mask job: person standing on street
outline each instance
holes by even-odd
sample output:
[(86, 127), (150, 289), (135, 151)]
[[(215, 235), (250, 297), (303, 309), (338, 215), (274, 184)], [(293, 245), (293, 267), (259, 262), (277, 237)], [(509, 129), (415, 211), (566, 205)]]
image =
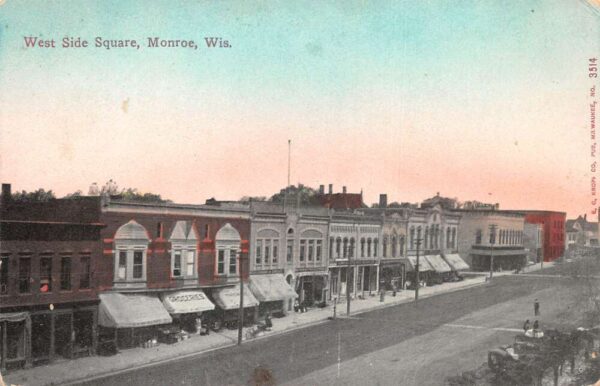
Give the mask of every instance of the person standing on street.
[(523, 327), (524, 332), (527, 332), (530, 328), (530, 323), (529, 319), (527, 319), (524, 324)]
[(540, 305), (538, 299), (536, 298), (534, 302), (534, 316), (539, 316), (540, 314)]

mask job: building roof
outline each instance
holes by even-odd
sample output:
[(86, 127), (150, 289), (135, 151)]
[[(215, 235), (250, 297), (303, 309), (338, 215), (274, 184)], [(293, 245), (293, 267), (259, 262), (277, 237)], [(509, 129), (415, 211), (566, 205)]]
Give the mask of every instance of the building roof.
[[(580, 215), (575, 219), (567, 220), (565, 226), (567, 232), (576, 232), (580, 229), (584, 231), (594, 232), (598, 232), (598, 223), (592, 222), (587, 221), (587, 217), (585, 214), (583, 217)], [(579, 224), (579, 229), (575, 228), (575, 224)]]
[(317, 196), (320, 204), (321, 205), (327, 208), (338, 209), (352, 209), (367, 208), (367, 205), (363, 201), (362, 193), (333, 193), (329, 194), (321, 194)]

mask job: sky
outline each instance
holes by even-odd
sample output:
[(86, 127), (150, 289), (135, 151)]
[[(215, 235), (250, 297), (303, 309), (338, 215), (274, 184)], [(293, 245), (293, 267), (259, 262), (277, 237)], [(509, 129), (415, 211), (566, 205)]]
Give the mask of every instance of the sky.
[[(60, 196), (114, 179), (120, 187), (132, 187), (183, 203), (202, 203), (208, 198), (237, 199), (243, 196), (271, 196), (287, 183), (288, 138), (291, 142), (291, 182), (316, 187), (333, 183), (335, 191), (363, 192), (366, 203), (376, 202), (380, 193), (388, 193), (388, 201), (419, 202), (436, 194), (468, 200), (499, 203), (503, 209), (540, 209), (566, 211), (570, 217), (593, 212), (590, 165), (595, 159), (590, 153), (590, 88), (599, 82), (588, 75), (588, 58), (600, 56), (600, 0), (525, 0), (508, 3), (493, 1), (325, 1), (321, 2), (175, 1), (100, 1), (96, 2), (0, 0), (0, 179), (17, 190), (51, 189)], [(199, 48), (147, 48), (147, 38), (193, 40)], [(141, 48), (93, 48), (96, 38), (137, 40)], [(56, 48), (25, 47), (24, 37), (55, 40)], [(61, 48), (63, 37), (83, 38), (89, 42), (88, 48)], [(219, 37), (229, 42), (229, 48), (207, 48), (204, 37)]]

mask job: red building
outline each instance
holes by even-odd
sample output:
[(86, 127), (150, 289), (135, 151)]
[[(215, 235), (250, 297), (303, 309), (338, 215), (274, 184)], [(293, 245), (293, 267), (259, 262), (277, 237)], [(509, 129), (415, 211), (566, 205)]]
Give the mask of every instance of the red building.
[(546, 263), (558, 259), (563, 255), (565, 248), (565, 232), (566, 213), (564, 212), (532, 210), (524, 210), (522, 211), (514, 211), (525, 214), (525, 222), (532, 224), (541, 224), (543, 227), (543, 244), (542, 248), (543, 258)]
[(324, 185), (320, 185), (319, 192), (317, 199), (320, 205), (324, 207), (339, 210), (367, 208), (368, 206), (364, 204), (362, 193), (348, 193), (345, 185), (341, 193), (333, 193), (333, 187), (330, 183), (328, 193), (324, 193)]
[(9, 184), (3, 184), (0, 216), (0, 366), (3, 370), (49, 362), (59, 357), (68, 358), (94, 354), (96, 346), (96, 326), (99, 297), (98, 293), (99, 273), (102, 268), (98, 264), (102, 259), (100, 232), (103, 226), (100, 222), (100, 198), (94, 197), (54, 200), (46, 202), (20, 203), (12, 201)]
[[(230, 204), (200, 205), (164, 204), (129, 202), (112, 198), (103, 203), (101, 219), (107, 226), (102, 230), (103, 260), (98, 279), (102, 290), (99, 323), (102, 328), (103, 338), (108, 339), (113, 333), (119, 347), (133, 346), (156, 336), (156, 327), (174, 324), (188, 331), (195, 330), (195, 326), (208, 315), (222, 322), (232, 322), (237, 319), (240, 274), (248, 279), (248, 240), (250, 232), (249, 210), (247, 206)], [(252, 320), (257, 302), (248, 290), (244, 290), (248, 320)], [(136, 312), (125, 315), (119, 312), (135, 305)]]

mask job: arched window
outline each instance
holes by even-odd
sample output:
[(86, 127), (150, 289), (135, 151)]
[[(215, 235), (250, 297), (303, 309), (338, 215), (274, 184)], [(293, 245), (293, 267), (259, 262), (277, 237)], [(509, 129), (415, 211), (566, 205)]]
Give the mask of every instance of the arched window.
[(343, 240), (343, 257), (345, 260), (348, 256), (348, 240), (349, 239), (345, 238)]
[(391, 250), (392, 248), (391, 255), (393, 258), (397, 257), (397, 240), (396, 236), (392, 236), (391, 245)]
[(257, 232), (255, 254), (255, 267), (259, 267), (263, 266), (266, 268), (273, 266), (277, 267), (278, 263), (279, 241), (279, 232), (272, 229), (262, 229)]
[(451, 247), (454, 248), (456, 248), (456, 229), (454, 226), (452, 229), (452, 243)]
[(289, 265), (293, 263), (294, 255), (294, 230), (290, 227), (287, 232), (286, 245), (286, 261)]
[(341, 245), (342, 241), (340, 237), (339, 236), (336, 240), (336, 258), (340, 259), (342, 255), (341, 252)]
[(197, 254), (196, 247), (198, 239), (191, 221), (177, 221), (169, 239), (171, 243), (171, 276), (174, 278), (197, 278)]
[(372, 240), (373, 239), (369, 238), (367, 240), (367, 256), (370, 257), (372, 256)]
[(475, 244), (480, 245), (482, 241), (482, 231), (481, 229), (477, 229), (476, 231), (475, 238)]
[(446, 229), (446, 248), (450, 248), (451, 246), (451, 229), (452, 228), (448, 227)]
[(374, 239), (373, 240), (373, 256), (376, 257), (378, 256), (378, 239), (376, 238)]
[(227, 223), (220, 228), (215, 237), (216, 261), (216, 275), (223, 276), (236, 276), (239, 274), (238, 263), (238, 257), (240, 250), (241, 238), (238, 231), (229, 223)]
[(414, 226), (410, 228), (410, 249), (413, 250), (415, 249), (415, 230)]
[(355, 240), (352, 236), (352, 238), (350, 238), (349, 257), (349, 258), (353, 258), (354, 257), (355, 245)]
[(361, 249), (361, 257), (365, 257), (365, 239), (363, 238), (362, 237), (360, 241), (361, 245), (360, 247)]
[(114, 239), (115, 246), (114, 265), (114, 274), (113, 279), (116, 286), (122, 283), (140, 283), (141, 286), (145, 286), (146, 278), (147, 256), (147, 250), (150, 239), (145, 228), (133, 219), (119, 228), (115, 234)]

